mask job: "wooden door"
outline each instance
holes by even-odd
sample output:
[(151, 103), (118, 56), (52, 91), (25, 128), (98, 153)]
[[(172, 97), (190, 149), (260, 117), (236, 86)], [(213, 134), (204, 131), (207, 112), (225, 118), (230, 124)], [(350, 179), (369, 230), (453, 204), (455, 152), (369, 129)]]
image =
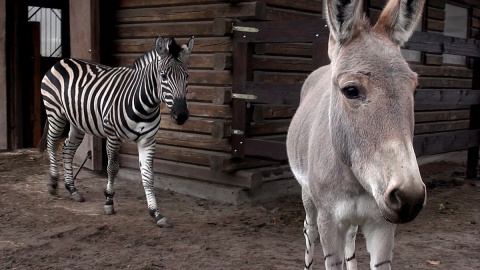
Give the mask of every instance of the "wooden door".
[[(71, 57), (99, 62), (99, 25), (98, 20), (99, 0), (69, 0), (70, 20), (70, 41)], [(78, 164), (83, 162), (88, 152), (91, 151), (91, 158), (85, 163), (85, 167), (92, 170), (102, 170), (102, 139), (88, 135), (86, 135), (75, 156), (74, 162)]]

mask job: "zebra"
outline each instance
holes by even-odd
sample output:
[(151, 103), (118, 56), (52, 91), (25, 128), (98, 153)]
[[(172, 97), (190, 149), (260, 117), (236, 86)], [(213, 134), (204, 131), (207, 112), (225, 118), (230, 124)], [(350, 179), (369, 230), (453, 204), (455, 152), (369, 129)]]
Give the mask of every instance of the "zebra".
[(185, 63), (192, 50), (194, 42), (193, 36), (186, 44), (180, 46), (173, 38), (165, 39), (160, 36), (156, 39), (154, 48), (135, 61), (134, 67), (111, 67), (79, 59), (64, 59), (55, 64), (44, 76), (41, 85), (41, 91), (47, 115), (44, 132), (39, 147), (41, 152), (47, 149), (50, 161), (50, 180), (48, 187), (50, 195), (56, 195), (58, 176), (56, 149), (64, 128), (69, 122), (70, 126), (68, 137), (64, 143), (63, 152), (65, 187), (74, 201), (81, 202), (85, 199), (75, 186), (72, 174), (72, 159), (85, 134), (106, 138), (107, 165), (108, 181), (104, 191), (105, 199), (104, 211), (108, 215), (115, 214), (113, 198), (115, 194), (114, 181), (119, 169), (118, 155), (121, 144), (128, 141), (137, 142), (141, 175), (149, 212), (159, 227), (172, 227), (167, 219), (158, 211), (153, 184), (153, 158), (156, 144), (155, 139), (161, 120), (160, 103), (164, 102), (169, 109), (172, 121), (180, 126), (185, 123), (190, 116), (186, 101), (186, 96), (188, 89), (188, 71)]

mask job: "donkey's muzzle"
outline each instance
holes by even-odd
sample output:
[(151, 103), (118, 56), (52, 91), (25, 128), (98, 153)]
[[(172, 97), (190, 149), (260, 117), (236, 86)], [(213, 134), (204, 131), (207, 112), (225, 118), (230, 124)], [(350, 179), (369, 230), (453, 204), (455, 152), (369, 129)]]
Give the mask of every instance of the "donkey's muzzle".
[(186, 99), (174, 99), (174, 103), (172, 107), (170, 112), (171, 116), (173, 122), (178, 125), (182, 125), (188, 120), (189, 116), (189, 111), (186, 103)]
[(387, 211), (384, 214), (385, 219), (390, 222), (395, 223), (406, 223), (411, 221), (416, 218), (416, 217), (422, 209), (425, 204), (426, 193), (424, 184), (422, 188), (417, 188), (416, 190), (412, 190), (407, 188), (397, 187), (390, 187), (384, 195), (385, 203), (389, 211)]

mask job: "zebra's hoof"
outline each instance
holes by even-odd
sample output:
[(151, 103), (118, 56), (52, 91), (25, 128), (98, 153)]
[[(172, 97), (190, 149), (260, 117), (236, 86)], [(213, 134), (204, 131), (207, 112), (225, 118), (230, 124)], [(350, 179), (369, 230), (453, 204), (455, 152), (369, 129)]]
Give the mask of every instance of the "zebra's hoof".
[(82, 196), (80, 192), (76, 191), (77, 192), (72, 193), (70, 196), (71, 199), (77, 202), (81, 202), (85, 201), (84, 197)]
[(111, 215), (115, 214), (114, 206), (112, 205), (104, 205), (104, 210), (106, 215)]
[(174, 226), (168, 221), (166, 217), (164, 217), (162, 218), (156, 222), (156, 224), (158, 227), (165, 228), (170, 228)]
[(57, 189), (53, 187), (50, 185), (48, 185), (48, 191), (52, 196), (56, 196), (57, 194)]

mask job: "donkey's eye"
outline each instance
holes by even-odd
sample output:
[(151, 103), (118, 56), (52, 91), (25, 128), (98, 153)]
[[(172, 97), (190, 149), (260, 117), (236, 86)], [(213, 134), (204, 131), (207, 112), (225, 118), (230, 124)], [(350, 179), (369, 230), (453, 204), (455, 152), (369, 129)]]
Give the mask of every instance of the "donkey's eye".
[(354, 86), (348, 86), (346, 87), (341, 89), (342, 93), (349, 99), (356, 99), (360, 97), (360, 92), (358, 88)]
[(161, 74), (161, 78), (163, 82), (166, 82), (168, 79), (166, 74)]

